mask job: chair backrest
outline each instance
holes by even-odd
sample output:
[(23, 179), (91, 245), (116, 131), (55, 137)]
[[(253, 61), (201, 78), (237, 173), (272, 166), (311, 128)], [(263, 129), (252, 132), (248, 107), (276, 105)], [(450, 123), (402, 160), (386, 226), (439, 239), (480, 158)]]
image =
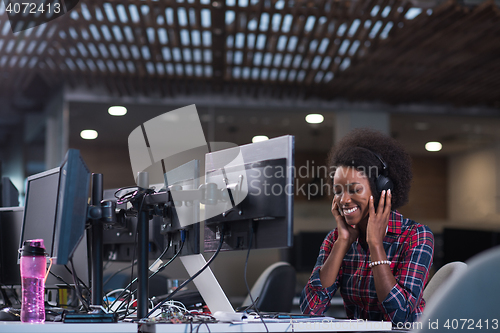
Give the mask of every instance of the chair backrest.
[[(291, 312), (293, 298), (295, 294), (296, 278), (296, 273), (294, 268), (288, 262), (278, 262), (269, 266), (259, 277), (253, 286), (250, 292), (254, 300), (258, 298), (256, 306), (260, 311), (267, 312)], [(251, 305), (251, 299), (249, 294), (241, 306), (244, 307)]]
[(428, 283), (424, 290), (423, 295), (424, 300), (427, 302), (431, 299), (435, 292), (446, 282), (451, 278), (451, 276), (467, 268), (467, 264), (466, 263), (458, 261), (448, 263), (440, 268), (434, 275)]
[[(485, 321), (491, 324), (492, 318), (497, 319), (499, 314), (498, 301), (500, 297), (500, 245), (481, 253), (467, 261), (467, 269), (453, 275), (447, 283), (435, 293), (432, 299), (427, 304), (420, 322), (421, 326), (413, 332), (438, 332), (447, 330), (444, 325), (448, 324), (450, 329), (454, 331), (461, 330), (465, 331), (472, 321), (476, 325), (480, 321), (486, 331), (491, 331), (491, 325), (486, 330)], [(460, 319), (467, 319), (467, 325), (462, 326)]]

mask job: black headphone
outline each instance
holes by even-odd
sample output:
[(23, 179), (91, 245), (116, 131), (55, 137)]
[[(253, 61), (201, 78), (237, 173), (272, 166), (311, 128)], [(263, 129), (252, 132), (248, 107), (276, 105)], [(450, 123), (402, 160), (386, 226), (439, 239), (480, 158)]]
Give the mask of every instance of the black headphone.
[[(376, 189), (379, 195), (380, 195), (383, 190), (390, 190), (392, 191), (394, 186), (392, 181), (388, 176), (388, 170), (387, 165), (380, 155), (379, 155), (371, 150), (363, 147), (355, 147), (358, 148), (363, 149), (371, 153), (372, 154), (381, 162), (382, 166), (382, 172), (380, 172), (375, 180), (375, 183)], [(333, 182), (333, 175), (330, 175), (330, 177)]]
[(380, 195), (383, 190), (388, 191), (386, 190), (390, 190), (392, 191), (394, 186), (392, 181), (391, 180), (388, 176), (388, 170), (387, 165), (380, 155), (366, 148), (362, 147), (358, 147), (366, 150), (370, 152), (381, 162), (382, 166), (382, 172), (379, 172), (378, 176), (375, 181), (376, 189)]

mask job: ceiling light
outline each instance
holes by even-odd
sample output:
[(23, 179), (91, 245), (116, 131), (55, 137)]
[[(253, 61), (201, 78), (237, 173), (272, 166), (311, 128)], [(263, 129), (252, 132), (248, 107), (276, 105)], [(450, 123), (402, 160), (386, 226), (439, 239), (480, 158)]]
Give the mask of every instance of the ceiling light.
[(121, 106), (112, 106), (108, 109), (108, 113), (113, 116), (122, 116), (126, 114), (127, 113), (127, 109), (125, 107)]
[(269, 138), (267, 136), (263, 135), (257, 135), (259, 136), (254, 136), (252, 139), (252, 143), (253, 143), (269, 140)]
[(98, 132), (94, 130), (82, 130), (80, 134), (81, 138), (88, 140), (92, 140), (97, 138), (98, 136)]
[(306, 122), (312, 124), (318, 124), (323, 122), (324, 120), (324, 116), (320, 114), (308, 114), (305, 118)]
[(439, 151), (442, 149), (442, 144), (439, 142), (427, 142), (425, 145), (425, 149), (432, 152)]

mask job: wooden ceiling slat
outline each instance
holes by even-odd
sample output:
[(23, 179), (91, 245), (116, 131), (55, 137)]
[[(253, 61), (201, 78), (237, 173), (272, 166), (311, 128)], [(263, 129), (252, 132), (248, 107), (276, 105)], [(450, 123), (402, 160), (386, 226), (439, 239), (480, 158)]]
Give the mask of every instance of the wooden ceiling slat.
[[(307, 21), (308, 12), (299, 16), (297, 12), (298, 8), (294, 7), (291, 14), (293, 15), (290, 31), (297, 39), (297, 45), (295, 49), (291, 54), (292, 63), (295, 62), (296, 57), (300, 54), (301, 58), (296, 70), (297, 72), (295, 78), (289, 83), (293, 84), (297, 84), (298, 82), (297, 80), (299, 76), (304, 59), (309, 49), (309, 45), (308, 40), (306, 35), (305, 37), (305, 30), (304, 28)], [(302, 45), (304, 48), (304, 53), (300, 52), (301, 47), (301, 43), (306, 45)], [(316, 19), (315, 23), (318, 21)]]
[[(317, 39), (317, 44), (314, 52), (310, 55), (310, 49), (308, 46), (308, 50), (306, 58), (308, 62), (306, 68), (302, 68), (308, 73), (304, 78), (304, 82), (307, 87), (314, 83), (313, 81), (318, 74), (321, 70), (321, 62), (325, 59), (324, 54), (321, 58), (321, 60), (316, 69), (311, 68), (316, 57), (319, 56), (319, 51), (322, 41), (325, 36), (327, 32), (327, 23), (331, 20), (331, 15), (329, 15), (330, 20), (328, 17), (323, 24), (318, 23), (320, 18), (316, 19), (313, 29), (311, 31), (310, 35), (313, 40)], [(312, 42), (310, 38), (309, 43), (309, 47)]]
[[(67, 80), (71, 87), (85, 86), (89, 89), (104, 84), (111, 94), (131, 96), (141, 94), (164, 96), (228, 91), (239, 96), (250, 95), (257, 98), (282, 97), (306, 98), (313, 96), (329, 99), (339, 98), (386, 101), (390, 104), (419, 101), (460, 104), (477, 103), (499, 106), (500, 73), (496, 66), (500, 53), (500, 10), (490, 1), (475, 7), (465, 7), (451, 1), (433, 9), (432, 16), (424, 12), (410, 21), (404, 18), (413, 4), (403, 0), (352, 0), (284, 1), (260, 1), (243, 8), (238, 1), (231, 7), (222, 0), (203, 4), (198, 0), (193, 2), (134, 0), (125, 3), (103, 0), (86, 0), (85, 4), (91, 18), (78, 5), (71, 14), (21, 33), (0, 35), (0, 64), (1, 86), (4, 92), (18, 89), (36, 72), (52, 84)], [(212, 46), (194, 44), (193, 33), (212, 33)], [(201, 9), (210, 10), (212, 17), (212, 26), (201, 26)], [(262, 13), (269, 15), (269, 30), (260, 31)], [(234, 23), (226, 26), (225, 15), (228, 9), (236, 12)], [(294, 17), (290, 31), (283, 31), (285, 15)], [(387, 38), (381, 38), (384, 26), (390, 22), (394, 24)], [(374, 37), (371, 31), (378, 20), (384, 25)], [(272, 29), (274, 14), (281, 14), (278, 29)], [(266, 37), (264, 49), (257, 49), (259, 34)], [(115, 15), (115, 22), (109, 22), (104, 4)], [(315, 17), (315, 23), (305, 31), (304, 26), (309, 17)], [(185, 8), (187, 20), (180, 21), (178, 8)], [(226, 36), (233, 36), (235, 42), (231, 48), (226, 45)], [(291, 38), (298, 38), (297, 48), (290, 50)], [(349, 68), (339, 67), (344, 59), (351, 59)], [(334, 77), (328, 84), (322, 81), (330, 71)], [(318, 47), (325, 38), (330, 39), (326, 49)], [(272, 56), (265, 61), (256, 62), (256, 56), (262, 55), (262, 61), (268, 53)], [(231, 69), (237, 65), (241, 74), (236, 78)], [(212, 68), (212, 77), (205, 76), (205, 66)], [(250, 29), (249, 22), (253, 18), (257, 24), (256, 30)], [(236, 44), (237, 34), (243, 36), (243, 45)], [(173, 23), (165, 13), (167, 9), (173, 11)], [(350, 44), (344, 53), (339, 51), (344, 42)], [(161, 29), (165, 29), (169, 40), (164, 42)], [(293, 73), (306, 73), (305, 78), (293, 77)], [(204, 51), (212, 51), (212, 59), (205, 58)], [(119, 31), (124, 40), (116, 40), (115, 30)], [(57, 31), (49, 38), (49, 30), (57, 26)], [(150, 9), (147, 15), (141, 11), (141, 5)], [(149, 50), (150, 58), (144, 57), (143, 48)], [(197, 66), (203, 69), (203, 75), (198, 78)], [(111, 39), (102, 30), (104, 26), (110, 31)], [(232, 59), (226, 63), (227, 52), (232, 52)], [(96, 11), (100, 11), (104, 17), (98, 21)], [(360, 22), (355, 34), (349, 30)], [(148, 29), (153, 29), (153, 38), (148, 38)], [(136, 7), (138, 11), (139, 21), (133, 16)], [(311, 43), (315, 39), (317, 47), (311, 50)], [(133, 42), (126, 35), (130, 30), (133, 36)], [(0, 18), (3, 23), (7, 18), (5, 12)], [(340, 25), (346, 30), (339, 37)], [(329, 67), (324, 66), (325, 59), (330, 59)], [(90, 31), (90, 25), (94, 25), (98, 31)], [(360, 43), (353, 53), (353, 43)], [(256, 35), (250, 44), (249, 34)], [(371, 16), (376, 5), (379, 11)], [(364, 25), (367, 20), (371, 21), (370, 27)], [(42, 53), (37, 51), (46, 44)], [(127, 22), (121, 21), (124, 14)], [(302, 58), (299, 64), (294, 60)]]
[(224, 77), (226, 65), (225, 57), (226, 53), (226, 42), (225, 19), (225, 15), (226, 11), (225, 6), (225, 1), (221, 0), (214, 0), (211, 2), (212, 6), (211, 13), (212, 35), (212, 47), (211, 51), (212, 55), (212, 71), (214, 87), (216, 91), (222, 91), (224, 83)]

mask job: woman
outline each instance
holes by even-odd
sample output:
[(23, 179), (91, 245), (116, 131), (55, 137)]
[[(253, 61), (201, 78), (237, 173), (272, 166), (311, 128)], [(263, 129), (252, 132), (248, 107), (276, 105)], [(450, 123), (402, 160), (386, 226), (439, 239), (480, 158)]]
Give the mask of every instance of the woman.
[(329, 156), (330, 169), (333, 173), (333, 183), (334, 197), (331, 210), (338, 226), (328, 234), (322, 244), (317, 262), (309, 280), (302, 293), (300, 304), (303, 313), (321, 315), (328, 309), (331, 299), (339, 288), (343, 299), (347, 317), (355, 319), (378, 320), (390, 321), (394, 324), (417, 321), (426, 304), (422, 297), (432, 261), (434, 246), (433, 234), (428, 227), (405, 218), (395, 209), (407, 203), (412, 178), (410, 157), (400, 145), (393, 139), (380, 133), (366, 129), (359, 129), (351, 132), (334, 147)]

